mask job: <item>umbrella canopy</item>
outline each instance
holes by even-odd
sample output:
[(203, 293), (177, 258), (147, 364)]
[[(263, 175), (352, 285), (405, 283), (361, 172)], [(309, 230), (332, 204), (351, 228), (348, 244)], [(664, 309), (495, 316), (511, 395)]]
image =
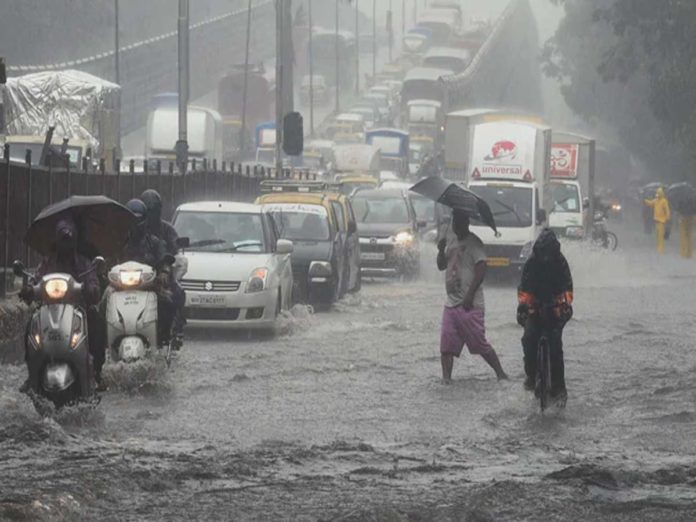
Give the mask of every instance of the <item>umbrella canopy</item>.
[(682, 182), (670, 186), (666, 191), (666, 195), (672, 208), (683, 215), (696, 215), (696, 189), (688, 183)]
[(436, 176), (432, 176), (422, 180), (411, 188), (410, 190), (436, 202), (452, 208), (464, 211), (471, 217), (483, 223), (491, 228), (497, 233), (497, 230), (493, 214), (487, 202), (471, 191), (465, 188), (461, 185)]
[(105, 196), (72, 196), (66, 199), (44, 208), (34, 220), (29, 229), (26, 236), (27, 244), (42, 255), (49, 255), (55, 243), (56, 224), (62, 219), (70, 216), (75, 221), (78, 231), (78, 251), (90, 257), (97, 255), (112, 256), (118, 253), (127, 240), (129, 231), (136, 219), (129, 209), (117, 202)]

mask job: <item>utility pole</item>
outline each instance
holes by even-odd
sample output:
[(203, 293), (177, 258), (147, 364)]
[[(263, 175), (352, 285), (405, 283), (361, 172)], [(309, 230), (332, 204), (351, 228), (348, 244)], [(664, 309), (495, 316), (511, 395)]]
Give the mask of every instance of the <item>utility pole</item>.
[(377, 25), (376, 20), (377, 11), (376, 4), (377, 0), (373, 0), (372, 31), (372, 83), (376, 82), (375, 81), (376, 73), (376, 57), (377, 53), (376, 34), (376, 29)]
[(314, 89), (313, 82), (314, 78), (313, 71), (313, 30), (312, 7), (312, 0), (308, 0), (308, 13), (309, 35), (309, 43), (308, 50), (310, 83), (309, 88), (310, 119), (310, 136), (314, 138)]
[[(119, 24), (120, 11), (119, 6), (119, 0), (114, 0), (114, 75), (115, 83), (120, 86), (120, 43), (119, 39), (120, 35)], [(120, 116), (121, 106), (120, 94), (119, 97), (116, 117), (118, 122), (117, 128), (116, 145), (116, 153), (120, 158), (121, 148), (121, 130), (120, 126), (121, 120)], [(117, 160), (115, 156), (112, 160)]]
[(358, 6), (359, 0), (355, 0), (355, 40), (356, 44), (355, 59), (355, 93), (358, 97), (360, 93), (360, 48), (359, 41), (360, 43), (359, 28), (359, 11)]
[(389, 42), (388, 41), (389, 57), (389, 62), (391, 63), (393, 59), (393, 19), (392, 0), (389, 0), (389, 9), (387, 15), (387, 27)]
[(339, 0), (336, 0), (335, 5), (335, 85), (335, 111), (337, 115), (340, 110), (340, 86), (339, 45)]
[(401, 34), (402, 40), (406, 33), (406, 0), (402, 0), (402, 29)]
[(252, 4), (252, 0), (248, 0), (248, 6), (246, 32), (245, 55), (245, 64), (243, 90), (243, 100), (241, 120), (241, 126), (239, 140), (239, 148), (240, 158), (244, 157), (245, 144), (246, 122), (248, 91), (249, 61), (250, 39)]
[(275, 0), (276, 16), (276, 142), (275, 146), (276, 162), (276, 172), (278, 176), (282, 171), (282, 138), (284, 109), (283, 105), (284, 97), (284, 53), (283, 49), (284, 39), (284, 29), (285, 25), (283, 20), (284, 10), (284, 0)]
[(187, 114), (189, 95), (189, 0), (179, 0), (178, 31), (178, 132), (179, 138), (175, 146), (177, 163), (182, 174), (186, 174), (188, 163), (187, 120)]

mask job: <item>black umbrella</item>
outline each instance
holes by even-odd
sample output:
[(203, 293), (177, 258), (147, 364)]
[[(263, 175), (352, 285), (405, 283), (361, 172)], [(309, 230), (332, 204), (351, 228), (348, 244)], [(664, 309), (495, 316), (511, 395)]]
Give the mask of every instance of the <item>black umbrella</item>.
[(683, 215), (696, 215), (696, 190), (690, 183), (682, 182), (670, 186), (667, 190), (666, 195), (672, 208)]
[(64, 200), (44, 208), (33, 221), (26, 235), (27, 244), (42, 255), (48, 255), (54, 246), (56, 226), (59, 221), (66, 217), (72, 217), (78, 227), (78, 249), (84, 254), (91, 257), (97, 255), (112, 256), (118, 253), (127, 240), (128, 233), (136, 218), (129, 209), (117, 202), (105, 196), (72, 196)]
[(422, 180), (411, 188), (410, 190), (436, 202), (452, 208), (464, 211), (471, 217), (483, 223), (491, 228), (497, 233), (497, 230), (493, 214), (487, 202), (471, 191), (465, 188), (461, 185), (436, 176), (432, 176)]

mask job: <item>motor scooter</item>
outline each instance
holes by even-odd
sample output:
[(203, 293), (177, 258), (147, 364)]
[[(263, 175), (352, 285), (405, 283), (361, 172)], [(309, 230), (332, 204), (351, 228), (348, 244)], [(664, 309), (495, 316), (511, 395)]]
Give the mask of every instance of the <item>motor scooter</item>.
[[(14, 274), (23, 279), (23, 288), (31, 288), (34, 302), (39, 304), (29, 320), (25, 338), (26, 360), (29, 376), (30, 394), (48, 399), (57, 408), (83, 400), (88, 400), (94, 396), (95, 386), (91, 358), (89, 351), (87, 313), (83, 305), (82, 284), (67, 273), (50, 273), (38, 279), (27, 271), (19, 260), (12, 264)], [(89, 271), (80, 275), (79, 279), (103, 266), (104, 258), (96, 257)]]

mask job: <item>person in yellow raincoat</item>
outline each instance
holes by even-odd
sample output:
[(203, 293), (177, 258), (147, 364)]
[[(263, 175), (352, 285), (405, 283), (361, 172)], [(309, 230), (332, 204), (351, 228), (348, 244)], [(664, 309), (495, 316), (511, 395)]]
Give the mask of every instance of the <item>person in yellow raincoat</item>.
[(671, 212), (668, 200), (665, 195), (664, 188), (658, 188), (654, 199), (648, 199), (644, 200), (645, 204), (653, 208), (653, 219), (655, 223), (657, 251), (661, 255), (665, 253), (665, 231), (666, 225), (671, 219)]

